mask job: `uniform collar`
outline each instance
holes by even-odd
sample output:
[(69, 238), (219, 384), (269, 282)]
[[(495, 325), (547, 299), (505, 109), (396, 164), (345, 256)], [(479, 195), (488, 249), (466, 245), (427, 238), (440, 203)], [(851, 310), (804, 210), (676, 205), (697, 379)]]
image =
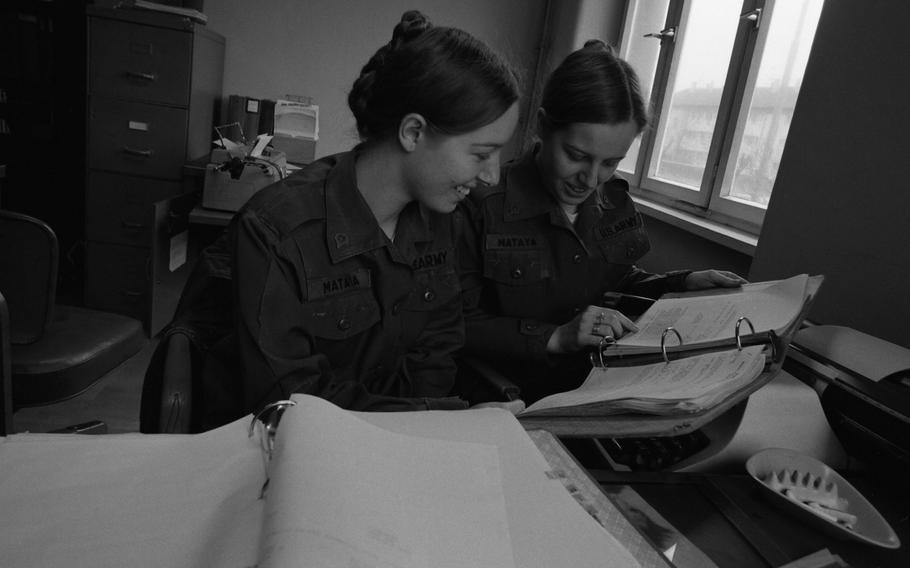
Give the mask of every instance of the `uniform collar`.
[[(357, 150), (344, 154), (327, 176), (325, 190), (326, 228), (326, 240), (332, 262), (336, 263), (369, 251), (389, 246), (391, 242), (382, 231), (357, 186), (355, 168)], [(395, 257), (399, 251), (407, 254), (415, 242), (432, 240), (432, 230), (428, 219), (417, 202), (411, 202), (401, 212), (397, 226), (396, 243), (399, 247), (390, 247)]]
[[(548, 213), (553, 221), (564, 218), (559, 209), (559, 205), (544, 185), (535, 158), (539, 147), (539, 143), (519, 161), (513, 164), (505, 174), (505, 189), (504, 220), (509, 221), (523, 220)], [(591, 214), (598, 214), (600, 209), (611, 209), (615, 207), (609, 196), (627, 192), (630, 185), (623, 179), (615, 176), (586, 199), (578, 208), (580, 216), (585, 217)]]

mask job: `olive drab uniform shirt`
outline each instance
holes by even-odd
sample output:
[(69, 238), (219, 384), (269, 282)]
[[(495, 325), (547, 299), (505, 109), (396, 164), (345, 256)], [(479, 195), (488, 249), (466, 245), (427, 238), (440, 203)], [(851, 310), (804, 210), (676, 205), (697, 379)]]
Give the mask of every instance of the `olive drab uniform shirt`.
[(533, 151), (520, 160), (503, 166), (498, 186), (473, 190), (462, 206), (470, 220), (460, 238), (459, 248), (466, 323), (466, 353), (494, 364), (522, 388), (522, 399), (529, 404), (545, 395), (579, 386), (591, 368), (586, 355), (560, 356), (548, 355), (545, 348), (555, 328), (570, 321), (588, 305), (603, 305), (604, 292), (621, 292), (655, 298), (668, 291), (682, 291), (688, 270), (656, 275), (637, 268), (635, 263), (651, 249), (642, 218), (628, 194), (628, 182), (616, 177), (607, 182), (580, 205), (574, 227), (540, 180)]
[[(466, 407), (466, 401), (449, 396), (456, 373), (452, 353), (463, 345), (464, 331), (454, 245), (454, 215), (432, 214), (413, 202), (400, 213), (394, 243), (385, 236), (357, 188), (354, 168), (355, 152), (324, 158), (295, 175), (257, 192), (231, 222), (225, 239), (209, 248), (207, 258), (229, 259), (233, 283), (232, 304), (221, 308), (233, 312), (233, 324), (209, 350), (203, 370), (205, 428), (209, 428), (257, 410), (272, 401), (288, 398), (293, 393), (310, 393), (352, 410), (406, 410)], [(202, 291), (198, 305), (212, 302)], [(205, 311), (223, 319), (210, 305)]]

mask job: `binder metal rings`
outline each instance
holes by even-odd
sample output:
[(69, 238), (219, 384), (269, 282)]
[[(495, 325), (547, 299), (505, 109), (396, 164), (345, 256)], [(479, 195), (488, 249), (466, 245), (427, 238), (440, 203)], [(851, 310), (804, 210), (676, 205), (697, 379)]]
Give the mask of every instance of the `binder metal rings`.
[(248, 437), (252, 437), (256, 429), (256, 424), (259, 423), (262, 429), (259, 440), (262, 452), (264, 469), (265, 469), (265, 480), (261, 489), (259, 499), (264, 498), (269, 482), (268, 466), (272, 456), (274, 445), (274, 441), (281, 415), (288, 408), (297, 404), (293, 401), (289, 400), (280, 400), (269, 404), (264, 407), (257, 413), (252, 418), (249, 429)]
[(741, 337), (741, 333), (740, 329), (743, 322), (747, 323), (752, 333), (756, 333), (754, 327), (750, 320), (744, 316), (738, 319), (735, 326), (735, 337), (738, 350), (740, 351), (743, 349)]
[(257, 422), (261, 424), (264, 432), (260, 437), (260, 441), (266, 463), (271, 459), (274, 445), (274, 440), (281, 415), (286, 408), (297, 405), (294, 401), (288, 400), (280, 400), (267, 405), (254, 415), (251, 421), (248, 433), (248, 437), (253, 437)]
[(667, 335), (671, 332), (677, 336), (680, 346), (683, 342), (682, 338), (680, 334), (675, 328), (671, 326), (664, 329), (661, 335), (661, 340), (660, 345), (663, 358), (666, 364), (670, 362), (669, 356), (667, 352), (666, 339)]
[(604, 357), (604, 349), (616, 343), (616, 337), (612, 336), (602, 336), (601, 338), (596, 352), (597, 360), (595, 360), (595, 353), (590, 353), (589, 356), (592, 366), (607, 367)]

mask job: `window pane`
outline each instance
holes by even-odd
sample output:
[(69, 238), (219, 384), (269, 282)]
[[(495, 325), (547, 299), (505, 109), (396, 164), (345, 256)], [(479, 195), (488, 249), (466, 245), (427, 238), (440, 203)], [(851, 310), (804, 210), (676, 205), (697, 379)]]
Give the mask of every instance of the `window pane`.
[(741, 3), (727, 0), (696, 0), (686, 4), (677, 36), (677, 45), (670, 73), (669, 94), (664, 100), (655, 145), (655, 157), (651, 160), (648, 176), (695, 191), (699, 190), (704, 172), (740, 15)]
[[(650, 101), (660, 49), (660, 40), (656, 38), (644, 38), (645, 34), (658, 32), (664, 28), (669, 4), (669, 0), (648, 0), (638, 1), (634, 0), (630, 3), (628, 17), (631, 25), (624, 36), (621, 54), (636, 72), (638, 76), (643, 99), (647, 105)], [(636, 137), (625, 158), (619, 164), (619, 170), (629, 173), (634, 172), (640, 145), (640, 137)]]
[(798, 2), (788, 0), (775, 2), (771, 13), (765, 15), (763, 25), (769, 26), (764, 48), (759, 55), (760, 59), (757, 76), (751, 89), (744, 94), (743, 112), (735, 136), (731, 153), (735, 160), (731, 159), (720, 196), (764, 207), (768, 204), (780, 161), (812, 42), (824, 0), (802, 0)]

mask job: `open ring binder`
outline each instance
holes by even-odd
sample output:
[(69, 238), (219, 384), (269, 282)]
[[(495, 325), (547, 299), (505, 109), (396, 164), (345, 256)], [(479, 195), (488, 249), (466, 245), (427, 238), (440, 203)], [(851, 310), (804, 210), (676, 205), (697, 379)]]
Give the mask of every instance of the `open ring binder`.
[[(711, 290), (665, 296), (653, 303), (637, 322), (639, 331), (612, 342), (602, 343), (588, 356), (593, 367), (611, 367), (634, 366), (663, 362), (726, 350), (743, 350), (747, 347), (762, 345), (766, 347), (768, 365), (775, 367), (780, 365), (792, 336), (802, 323), (823, 280), (821, 276), (798, 275), (782, 281), (748, 284), (737, 290)], [(668, 343), (668, 334), (676, 334), (679, 344)], [(682, 340), (681, 333), (686, 333), (686, 340)]]

